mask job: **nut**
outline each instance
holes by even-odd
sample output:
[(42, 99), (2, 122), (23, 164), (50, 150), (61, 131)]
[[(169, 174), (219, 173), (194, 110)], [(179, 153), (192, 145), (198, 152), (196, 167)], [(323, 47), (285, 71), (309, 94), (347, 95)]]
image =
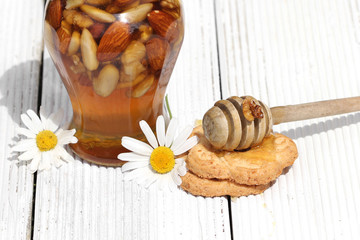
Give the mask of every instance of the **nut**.
[(117, 89), (132, 87), (136, 85), (142, 81), (144, 80), (147, 75), (146, 72), (144, 72), (140, 74), (132, 81), (127, 81), (129, 80), (127, 75), (126, 75), (122, 72), (121, 71), (120, 81), (118, 85), (117, 84)]
[(174, 17), (162, 11), (156, 10), (154, 10), (147, 15), (148, 20), (150, 24), (156, 33), (166, 39), (171, 43), (175, 41), (179, 36), (179, 34), (178, 23)]
[(178, 0), (162, 0), (160, 3), (161, 7), (171, 10), (178, 9), (180, 9), (180, 4)]
[(146, 94), (153, 84), (155, 79), (154, 75), (148, 75), (142, 82), (135, 86), (136, 87), (132, 90), (131, 95), (133, 98), (137, 98), (141, 97)]
[(138, 75), (146, 70), (146, 69), (139, 61), (135, 61), (131, 63), (123, 66), (123, 73), (127, 76), (124, 76), (127, 82), (128, 81), (134, 81)]
[(140, 0), (135, 0), (134, 2), (124, 7), (123, 6), (123, 11), (125, 11), (135, 7), (139, 5), (140, 4)]
[(88, 5), (82, 5), (80, 8), (83, 12), (90, 16), (91, 18), (100, 22), (109, 23), (113, 22), (116, 20), (115, 16), (105, 11), (95, 7)]
[(148, 41), (153, 33), (153, 29), (148, 25), (146, 24), (144, 24), (139, 27), (140, 35), (140, 39), (143, 43), (144, 42)]
[(151, 3), (145, 3), (147, 4), (142, 4), (125, 11), (119, 15), (120, 20), (123, 21), (123, 20), (129, 23), (137, 23), (142, 21), (146, 19), (147, 14), (152, 10), (153, 6), (153, 4)]
[(79, 56), (77, 55), (73, 55), (71, 56), (73, 61), (74, 65), (70, 66), (70, 69), (76, 74), (83, 73), (87, 70), (86, 69), (81, 61)]
[(136, 1), (134, 0), (115, 0), (114, 3), (115, 4), (120, 7), (122, 8), (127, 6), (128, 5), (133, 3), (134, 2)]
[(162, 39), (158, 38), (153, 38), (146, 43), (146, 51), (148, 58), (149, 63), (152, 68), (156, 71), (162, 69), (166, 57), (169, 52), (170, 48), (170, 46), (168, 42)]
[(63, 26), (61, 26), (57, 31), (57, 35), (59, 39), (59, 51), (63, 54), (65, 54), (67, 52), (71, 39), (71, 32)]
[(72, 34), (70, 42), (68, 48), (68, 55), (70, 55), (70, 56), (74, 54), (79, 50), (80, 46), (80, 33), (78, 31), (74, 31)]
[(97, 6), (102, 5), (110, 4), (112, 0), (85, 0), (86, 3), (89, 4)]
[(121, 57), (121, 62), (125, 65), (129, 64), (135, 61), (139, 61), (146, 56), (146, 49), (143, 43), (142, 43), (138, 41), (132, 41), (126, 49)]
[(94, 24), (93, 20), (89, 17), (75, 10), (64, 10), (63, 12), (63, 16), (66, 21), (70, 24), (76, 25), (81, 28), (88, 28), (92, 25)]
[(61, 24), (62, 14), (62, 9), (61, 0), (54, 0), (49, 3), (46, 16), (46, 19), (53, 28), (57, 29), (59, 28)]
[(243, 112), (245, 118), (249, 121), (253, 121), (256, 119), (254, 118), (260, 119), (264, 117), (264, 115), (262, 111), (262, 108), (259, 102), (255, 99), (253, 97), (247, 96), (244, 100), (242, 104)]
[(100, 72), (98, 77), (94, 79), (93, 84), (93, 86), (95, 93), (103, 97), (107, 97), (108, 96), (115, 90), (120, 77), (119, 71), (118, 70), (114, 65), (110, 64), (104, 67)]
[(107, 5), (106, 9), (105, 9), (108, 13), (115, 14), (120, 13), (122, 10), (123, 9), (118, 6), (112, 3), (112, 4)]
[(97, 52), (97, 56), (98, 60), (103, 62), (112, 60), (117, 57), (120, 53), (124, 51), (129, 44), (131, 40), (131, 34), (130, 27), (128, 24), (121, 22), (114, 22), (106, 31), (100, 41), (99, 47)]
[(92, 71), (97, 69), (99, 65), (99, 62), (96, 56), (97, 50), (97, 45), (95, 41), (90, 32), (86, 29), (85, 28), (82, 32), (81, 39), (81, 47), (82, 59), (85, 66), (89, 71)]
[(99, 40), (103, 33), (104, 33), (106, 26), (105, 24), (101, 23), (96, 23), (92, 25), (89, 29), (90, 32), (93, 36), (95, 40)]
[(64, 8), (69, 9), (71, 9), (76, 8), (82, 5), (83, 3), (84, 5), (84, 0), (66, 0), (66, 7)]

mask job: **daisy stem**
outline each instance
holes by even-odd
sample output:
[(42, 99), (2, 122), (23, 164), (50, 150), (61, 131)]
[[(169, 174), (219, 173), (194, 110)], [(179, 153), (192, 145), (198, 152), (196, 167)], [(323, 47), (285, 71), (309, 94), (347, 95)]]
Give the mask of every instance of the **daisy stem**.
[(172, 118), (172, 113), (170, 109), (168, 98), (168, 95), (165, 96), (165, 101), (166, 107), (169, 113), (170, 121)]

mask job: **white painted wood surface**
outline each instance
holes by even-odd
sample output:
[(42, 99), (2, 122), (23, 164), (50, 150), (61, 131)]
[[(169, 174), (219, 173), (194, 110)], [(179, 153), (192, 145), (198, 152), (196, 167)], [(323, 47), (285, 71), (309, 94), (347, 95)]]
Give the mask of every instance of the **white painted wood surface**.
[[(1, 10), (0, 33), (0, 131), (0, 239), (30, 239), (32, 220), (35, 239), (231, 239), (230, 216), (227, 198), (208, 198), (194, 197), (181, 191), (170, 193), (141, 189), (135, 184), (122, 182), (121, 169), (95, 166), (77, 159), (74, 164), (38, 174), (36, 186), (35, 219), (31, 218), (33, 194), (33, 176), (26, 171), (26, 166), (16, 164), (14, 155), (10, 151), (10, 144), (14, 143), (15, 127), (20, 124), (20, 114), (30, 108), (36, 110), (38, 106), (39, 73), (41, 66), (43, 0), (27, 1), (3, 1)], [(179, 119), (182, 126), (202, 117), (203, 113), (218, 99), (234, 95), (252, 95), (273, 106), (360, 95), (360, 3), (355, 0), (320, 0), (316, 1), (306, 0), (256, 0), (252, 1), (240, 0), (184, 0), (186, 19), (186, 39), (168, 90), (170, 103), (174, 114)], [(360, 153), (360, 113), (341, 116), (275, 126), (275, 130), (294, 138), (299, 148), (300, 157), (286, 175), (282, 175), (271, 188), (261, 195), (231, 200), (231, 208), (233, 239), (360, 239), (360, 182), (358, 157)], [(43, 86), (41, 102), (50, 112), (62, 107), (66, 109), (68, 120), (71, 116), (71, 107), (65, 90), (47, 53), (45, 53), (43, 68)]]
[(15, 162), (16, 156), (11, 153), (10, 146), (14, 143), (15, 131), (15, 127), (20, 124), (20, 114), (29, 109), (37, 110), (37, 106), (38, 86), (42, 51), (42, 24), (43, 0), (37, 0), (29, 1), (23, 0), (17, 1), (2, 1), (0, 11), (1, 20), (0, 25), (0, 130), (0, 240), (17, 239), (30, 239), (31, 233), (31, 225), (33, 182), (33, 175), (26, 171), (26, 165)]
[[(290, 0), (286, 1), (274, 0), (263, 1), (229, 0), (216, 0), (222, 89), (224, 98), (233, 95), (253, 95), (272, 106), (292, 104), (321, 100), (354, 96), (360, 96), (360, 41), (359, 2), (352, 0), (347, 1), (309, 0)], [(233, 200), (231, 206), (234, 239), (360, 239), (360, 180), (359, 176), (360, 166), (359, 162), (360, 150), (360, 113), (275, 126), (274, 130), (279, 131), (295, 139), (300, 153), (300, 157), (286, 175), (282, 175), (271, 188), (261, 195)]]
[[(154, 190), (145, 190), (130, 182), (122, 182), (121, 168), (107, 168), (89, 164), (78, 159), (74, 164), (65, 166), (58, 170), (54, 168), (49, 172), (38, 173), (37, 180), (34, 232), (34, 239), (155, 239), (231, 239), (228, 205), (227, 198), (210, 198), (194, 197), (180, 190), (172, 193)], [(169, 97), (172, 108), (173, 114), (179, 118), (182, 127), (188, 124), (193, 124), (196, 118), (200, 118), (205, 110), (216, 100), (220, 98), (218, 65), (214, 8), (214, 4), (206, 0), (194, 2), (184, 0), (186, 16), (186, 27), (185, 42), (169, 87)], [(62, 107), (66, 109), (70, 118), (71, 108), (66, 92), (48, 55), (45, 55), (44, 63), (42, 104), (49, 111)]]

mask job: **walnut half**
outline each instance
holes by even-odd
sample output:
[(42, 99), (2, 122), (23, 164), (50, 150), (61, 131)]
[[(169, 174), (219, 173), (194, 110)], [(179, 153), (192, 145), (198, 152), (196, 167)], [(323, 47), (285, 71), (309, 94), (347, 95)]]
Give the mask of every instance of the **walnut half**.
[(243, 113), (245, 118), (249, 121), (253, 121), (256, 119), (262, 119), (264, 116), (261, 105), (260, 104), (255, 98), (248, 96), (244, 99), (242, 106), (243, 108)]

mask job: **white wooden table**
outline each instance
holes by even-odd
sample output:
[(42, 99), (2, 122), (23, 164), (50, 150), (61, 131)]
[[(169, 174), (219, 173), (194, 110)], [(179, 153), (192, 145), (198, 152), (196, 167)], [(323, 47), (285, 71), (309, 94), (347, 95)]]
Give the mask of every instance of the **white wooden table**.
[[(147, 191), (130, 182), (123, 182), (121, 168), (107, 168), (89, 164), (79, 159), (72, 164), (33, 175), (26, 171), (26, 165), (16, 163), (16, 156), (9, 150), (15, 139), (15, 127), (20, 124), (20, 114), (29, 109), (37, 110), (41, 104), (50, 112), (63, 106), (67, 111), (67, 118), (71, 119), (71, 108), (67, 94), (48, 54), (43, 48), (42, 39), (43, 0), (1, 0), (0, 13), (0, 240), (31, 239), (196, 239), (360, 239), (360, 113), (275, 126), (275, 131), (282, 132), (296, 141), (300, 155), (298, 159), (286, 175), (282, 175), (264, 194), (236, 199), (194, 197), (180, 190), (172, 193), (152, 190)], [(201, 117), (216, 100), (234, 95), (252, 95), (273, 106), (290, 104), (360, 95), (360, 0), (184, 0), (186, 19), (186, 34), (185, 41), (168, 90), (169, 98), (173, 113), (184, 126)]]

